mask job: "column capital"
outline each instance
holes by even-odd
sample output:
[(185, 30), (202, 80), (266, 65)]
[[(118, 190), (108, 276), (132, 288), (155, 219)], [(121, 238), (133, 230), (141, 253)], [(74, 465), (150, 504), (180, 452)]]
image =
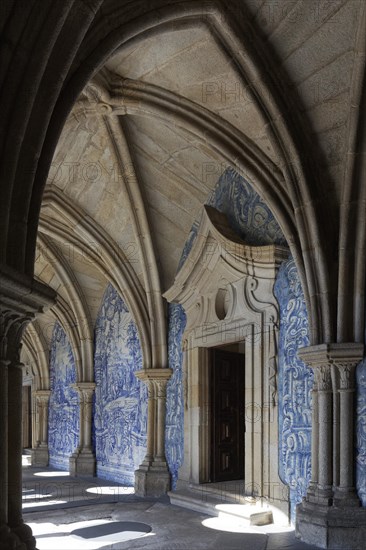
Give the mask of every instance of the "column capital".
[(166, 381), (166, 382), (170, 379), (173, 372), (171, 368), (152, 368), (150, 369), (145, 369), (138, 371), (134, 373), (136, 377), (146, 383), (149, 381), (161, 382)]
[(36, 315), (43, 312), (48, 308), (52, 306), (55, 301), (56, 293), (49, 287), (22, 273), (16, 271), (0, 263), (0, 361), (10, 360), (15, 363), (19, 362), (19, 347), (24, 330), (28, 323), (34, 319)]
[(78, 382), (72, 385), (73, 388), (80, 393), (86, 394), (91, 393), (91, 394), (95, 391), (96, 383), (92, 382)]
[(327, 343), (298, 349), (298, 354), (299, 358), (312, 368), (324, 366), (352, 364), (357, 365), (362, 360), (364, 353), (364, 345), (360, 343)]
[(37, 390), (33, 392), (33, 394), (36, 398), (39, 401), (43, 402), (47, 402), (49, 399), (51, 394), (51, 390)]

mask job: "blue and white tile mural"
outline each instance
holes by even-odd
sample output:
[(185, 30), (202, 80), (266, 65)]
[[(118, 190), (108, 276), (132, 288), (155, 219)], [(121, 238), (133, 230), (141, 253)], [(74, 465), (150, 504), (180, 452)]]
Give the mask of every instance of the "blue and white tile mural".
[(270, 209), (247, 181), (232, 168), (228, 168), (221, 176), (208, 202), (208, 204), (226, 215), (232, 228), (248, 245), (257, 246), (271, 244), (286, 245), (286, 241), (279, 226)]
[(176, 487), (176, 483), (178, 475), (178, 470), (183, 462), (184, 405), (184, 388), (182, 374), (182, 364), (183, 360), (182, 341), (184, 331), (186, 324), (186, 316), (183, 307), (179, 304), (169, 304), (168, 315), (168, 350), (169, 366), (173, 371), (172, 376), (167, 385), (167, 403), (166, 426), (166, 457), (171, 476), (173, 491)]
[(146, 452), (147, 406), (147, 386), (135, 377), (134, 372), (142, 368), (142, 351), (136, 325), (126, 305), (112, 285), (107, 286), (97, 318), (95, 330), (95, 354), (94, 363), (96, 388), (95, 392), (93, 436), (97, 463), (97, 475), (103, 478), (130, 485), (134, 485), (134, 472), (142, 462)]
[(311, 392), (313, 384), (313, 371), (300, 360), (297, 355), (298, 349), (309, 345), (309, 328), (305, 300), (294, 260), (290, 258), (281, 265), (276, 279), (274, 291), (280, 307), (279, 366), (279, 378), (278, 382), (279, 404), (279, 471), (282, 481), (289, 486), (292, 518), (294, 519), (295, 508), (305, 494), (311, 475)]
[(79, 400), (77, 391), (71, 387), (77, 380), (75, 360), (68, 337), (59, 323), (55, 323), (52, 336), (50, 354), (50, 382), (49, 421), (48, 439), (49, 449), (49, 461), (52, 466), (65, 470), (69, 470), (69, 458), (76, 449), (79, 442)]
[(357, 446), (356, 453), (356, 483), (358, 494), (363, 506), (366, 507), (366, 360), (358, 365), (356, 373), (357, 387), (357, 409), (356, 442)]

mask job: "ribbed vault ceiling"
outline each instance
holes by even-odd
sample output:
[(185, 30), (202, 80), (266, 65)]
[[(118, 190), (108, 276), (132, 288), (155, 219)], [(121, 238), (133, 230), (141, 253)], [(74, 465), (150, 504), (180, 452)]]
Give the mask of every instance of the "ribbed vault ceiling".
[[(283, 159), (263, 106), (269, 98), (259, 97), (255, 82), (245, 80), (232, 55), (228, 54), (222, 40), (205, 22), (191, 20), (182, 25), (164, 26), (128, 42), (116, 51), (85, 89), (67, 120), (56, 150), (47, 182), (41, 216), (35, 275), (58, 292), (59, 302), (42, 322), (48, 326), (52, 317), (69, 323), (68, 330), (77, 338), (81, 315), (86, 326), (83, 338), (90, 336), (105, 287), (109, 280), (122, 292), (148, 341), (151, 336), (150, 319), (163, 331), (161, 294), (172, 284), (182, 250), (192, 224), (196, 220), (222, 172), (230, 165), (236, 166), (254, 187), (258, 187), (254, 170), (233, 154), (232, 159), (201, 123), (206, 117), (211, 125), (242, 144), (262, 174), (265, 169), (270, 192), (280, 194), (285, 205), (289, 203), (289, 193), (282, 170)], [(334, 201), (343, 181), (343, 167), (349, 140), (347, 122), (351, 107), (354, 67), (356, 61), (357, 25), (362, 3), (350, 1), (325, 2), (321, 9), (317, 0), (267, 3), (260, 0), (246, 0), (246, 4), (267, 45), (273, 64), (285, 69), (296, 101), (313, 139), (318, 141), (331, 176), (329, 187)], [(295, 217), (294, 207), (288, 207), (288, 220)], [(158, 362), (165, 363), (161, 352), (156, 352)], [(87, 347), (80, 351), (80, 357), (88, 353)], [(44, 331), (48, 340), (52, 332), (48, 329)], [(278, 220), (286, 236), (284, 224)]]

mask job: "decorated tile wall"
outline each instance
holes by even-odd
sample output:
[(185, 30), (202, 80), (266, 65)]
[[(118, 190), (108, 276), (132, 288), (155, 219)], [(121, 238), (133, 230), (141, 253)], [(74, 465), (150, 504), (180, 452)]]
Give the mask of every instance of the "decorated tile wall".
[(129, 485), (134, 485), (134, 472), (142, 462), (146, 452), (147, 406), (147, 386), (137, 379), (133, 372), (142, 369), (142, 351), (136, 325), (124, 301), (112, 286), (108, 285), (104, 295), (97, 319), (95, 330), (95, 353), (94, 362), (96, 387), (94, 405), (93, 439), (97, 463), (97, 475), (103, 478)]
[(166, 426), (166, 456), (172, 480), (172, 489), (176, 489), (176, 483), (178, 475), (178, 471), (183, 462), (184, 402), (184, 383), (182, 375), (182, 364), (183, 360), (182, 339), (186, 323), (186, 316), (183, 307), (179, 304), (169, 304), (168, 315), (168, 351), (169, 365), (173, 370), (173, 374), (167, 385), (167, 403)]
[(50, 388), (48, 442), (49, 442), (49, 459), (50, 465), (63, 470), (69, 470), (69, 458), (78, 446), (79, 440), (79, 404), (78, 393), (71, 387), (77, 380), (75, 361), (69, 340), (64, 330), (59, 323), (56, 323), (52, 335), (50, 351)]
[(294, 260), (291, 258), (281, 265), (276, 279), (274, 291), (280, 307), (279, 366), (278, 390), (279, 394), (279, 467), (281, 480), (288, 485), (290, 489), (291, 512), (294, 519), (295, 505), (300, 502), (305, 493), (311, 477), (311, 392), (313, 384), (313, 372), (297, 356), (298, 348), (309, 346), (309, 331), (307, 314), (303, 292)]
[(366, 360), (358, 365), (356, 373), (357, 389), (357, 412), (356, 435), (356, 487), (363, 506), (366, 507)]

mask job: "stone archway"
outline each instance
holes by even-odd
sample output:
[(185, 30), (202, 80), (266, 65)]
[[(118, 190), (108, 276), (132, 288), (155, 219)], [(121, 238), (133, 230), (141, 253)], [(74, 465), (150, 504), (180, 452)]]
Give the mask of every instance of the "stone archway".
[(277, 353), (278, 309), (273, 290), (277, 269), (289, 253), (285, 247), (270, 245), (257, 247), (247, 246), (229, 227), (225, 216), (210, 206), (205, 206), (197, 237), (184, 265), (175, 278), (174, 284), (165, 294), (167, 301), (182, 304), (188, 317), (184, 335), (186, 395), (184, 429), (184, 462), (179, 472), (177, 489), (210, 481), (210, 403), (209, 388), (210, 348), (240, 343), (245, 353), (245, 414), (246, 418), (245, 445), (245, 493), (270, 501), (274, 508), (288, 514), (287, 488), (279, 478), (278, 467)]

